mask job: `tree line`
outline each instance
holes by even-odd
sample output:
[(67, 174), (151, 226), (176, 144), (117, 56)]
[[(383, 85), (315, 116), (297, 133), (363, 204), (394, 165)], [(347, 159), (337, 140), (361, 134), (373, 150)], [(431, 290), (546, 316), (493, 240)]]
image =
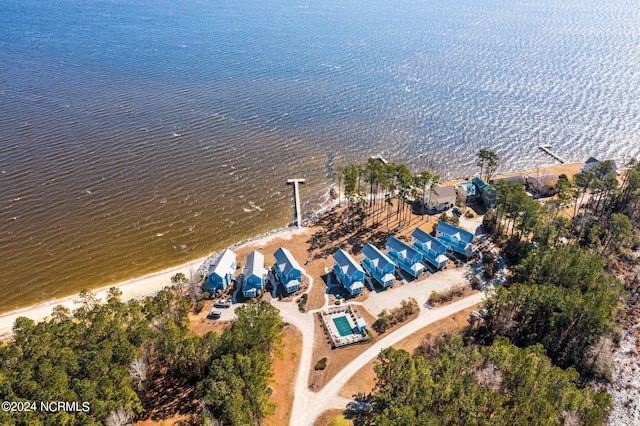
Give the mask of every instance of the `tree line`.
[(540, 345), (520, 348), (512, 344), (505, 338), (497, 338), (491, 345), (482, 347), (465, 345), (461, 338), (445, 337), (420, 348), (414, 356), (405, 351), (388, 348), (380, 353), (374, 367), (377, 379), (370, 411), (351, 413), (355, 425), (405, 425), (490, 425), (494, 426), (579, 424), (584, 425), (601, 425), (611, 404), (609, 396), (577, 385), (578, 374), (574, 369), (563, 370), (553, 365)]
[(541, 344), (555, 364), (564, 368), (575, 368), (580, 372), (582, 381), (610, 379), (611, 351), (619, 337), (615, 319), (623, 314), (626, 297), (624, 284), (615, 274), (627, 268), (618, 266), (621, 260), (633, 258), (632, 252), (640, 246), (640, 218), (636, 209), (640, 200), (640, 163), (631, 158), (621, 178), (617, 178), (612, 161), (602, 161), (590, 170), (578, 173), (571, 177), (561, 174), (556, 185), (554, 200), (542, 205), (527, 195), (521, 185), (505, 181), (497, 182), (498, 197), (496, 210), (485, 216), (485, 223), (501, 246), (506, 257), (512, 264), (513, 273), (511, 285), (496, 289), (486, 302), (487, 314), (483, 323), (474, 333), (474, 337), (486, 343), (498, 336), (508, 336), (514, 344), (524, 347)]
[[(271, 354), (278, 351), (281, 343), (283, 323), (276, 308), (265, 302), (249, 303), (235, 310), (238, 318), (221, 336), (210, 332), (201, 337), (189, 332), (188, 303), (169, 287), (144, 301), (121, 302), (119, 289), (110, 289), (106, 303), (100, 304), (92, 293), (83, 292), (80, 297), (80, 306), (72, 312), (63, 307), (55, 308), (51, 319), (37, 323), (24, 317), (18, 318), (14, 327), (14, 340), (0, 345), (0, 399), (8, 401), (51, 401), (88, 402), (89, 411), (47, 413), (40, 411), (0, 412), (0, 423), (8, 425), (123, 425), (144, 417), (147, 411), (158, 404), (157, 398), (161, 396), (165, 403), (183, 404), (197, 411), (198, 401), (202, 402), (200, 421), (215, 419), (224, 424), (236, 425), (259, 424), (262, 419), (273, 412), (269, 384), (272, 373)], [(181, 395), (165, 395), (167, 388), (187, 390), (192, 400), (180, 400)]]
[[(437, 188), (441, 182), (441, 176), (429, 170), (422, 170), (414, 174), (407, 164), (390, 162), (377, 158), (369, 158), (366, 163), (351, 164), (337, 167), (333, 173), (333, 178), (337, 183), (336, 197), (340, 205), (343, 198), (347, 201), (348, 212), (362, 215), (366, 217), (371, 217), (374, 225), (381, 223), (382, 218), (386, 218), (387, 229), (390, 218), (395, 214), (400, 225), (408, 220), (415, 202), (419, 202), (420, 209), (423, 219), (428, 210), (433, 195), (439, 196)], [(476, 153), (477, 165), (480, 169), (480, 176), (488, 182), (495, 174), (502, 161), (498, 154), (486, 148), (482, 148)], [(393, 210), (393, 199), (397, 201), (394, 214)]]

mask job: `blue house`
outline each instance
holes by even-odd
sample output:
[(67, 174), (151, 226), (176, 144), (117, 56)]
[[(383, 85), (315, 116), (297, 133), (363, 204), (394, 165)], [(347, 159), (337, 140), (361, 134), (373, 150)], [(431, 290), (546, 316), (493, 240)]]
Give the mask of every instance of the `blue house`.
[(446, 247), (435, 238), (426, 232), (419, 228), (416, 228), (412, 234), (412, 241), (413, 245), (423, 256), (423, 258), (438, 269), (440, 269), (445, 266), (447, 261), (446, 252)]
[(395, 279), (395, 265), (391, 259), (390, 259), (374, 246), (368, 243), (361, 250), (363, 256), (362, 265), (365, 271), (370, 275), (384, 287), (388, 287), (392, 285)]
[(209, 273), (203, 285), (204, 290), (212, 294), (218, 291), (226, 289), (231, 282), (236, 268), (236, 254), (229, 249), (225, 249), (214, 264), (209, 267)]
[(288, 249), (281, 247), (274, 253), (275, 261), (275, 271), (278, 278), (283, 285), (287, 293), (292, 293), (300, 289), (302, 278), (302, 269), (298, 263), (293, 257)]
[(422, 256), (418, 251), (403, 242), (392, 236), (386, 241), (386, 248), (387, 254), (399, 267), (415, 277), (421, 274), (424, 270), (424, 266), (421, 262)]
[(468, 257), (472, 256), (478, 248), (473, 243), (473, 234), (445, 222), (440, 222), (436, 228), (436, 236), (442, 244), (446, 246), (448, 249)]
[(264, 267), (264, 255), (257, 251), (253, 251), (247, 258), (247, 262), (245, 267), (243, 270), (243, 275), (242, 290), (245, 297), (256, 297), (259, 291), (263, 291), (267, 272)]
[(340, 249), (333, 255), (334, 263), (334, 272), (341, 284), (348, 290), (351, 295), (355, 295), (361, 293), (364, 286), (364, 271), (361, 267), (346, 251)]

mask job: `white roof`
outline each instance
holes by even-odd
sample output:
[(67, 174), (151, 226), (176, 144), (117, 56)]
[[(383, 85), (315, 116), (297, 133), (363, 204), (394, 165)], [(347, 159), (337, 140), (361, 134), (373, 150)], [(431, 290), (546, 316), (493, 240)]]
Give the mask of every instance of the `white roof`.
[(360, 289), (365, 287), (364, 286), (363, 283), (359, 281), (354, 281), (350, 287), (350, 288), (352, 291), (356, 289)]
[(247, 258), (247, 263), (243, 271), (244, 278), (247, 278), (253, 275), (260, 277), (264, 276), (267, 272), (264, 266), (264, 255), (257, 251), (253, 251)]
[(386, 274), (382, 277), (382, 281), (385, 282), (392, 280), (395, 280), (395, 276), (392, 274)]
[(415, 272), (416, 272), (420, 271), (424, 269), (424, 265), (423, 265), (420, 263), (414, 263), (411, 267), (411, 269)]
[(287, 290), (291, 288), (296, 287), (300, 285), (300, 282), (297, 280), (290, 280), (285, 286)]
[(365, 328), (366, 326), (366, 322), (363, 317), (358, 317), (356, 321), (356, 324), (358, 328)]
[(446, 262), (448, 260), (447, 256), (443, 255), (438, 255), (435, 260), (437, 263)]
[(209, 273), (214, 273), (219, 276), (223, 276), (230, 272), (234, 272), (233, 264), (236, 259), (236, 254), (229, 249), (225, 249), (214, 265), (210, 266)]

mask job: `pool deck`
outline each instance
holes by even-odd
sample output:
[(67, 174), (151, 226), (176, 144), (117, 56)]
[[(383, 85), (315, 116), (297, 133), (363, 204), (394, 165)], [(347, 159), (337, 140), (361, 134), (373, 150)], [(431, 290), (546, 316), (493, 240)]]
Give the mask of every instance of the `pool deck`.
[[(332, 346), (335, 348), (367, 340), (368, 336), (366, 332), (359, 333), (355, 332), (357, 318), (350, 305), (345, 306), (335, 307), (330, 308), (326, 311), (322, 311), (319, 315)], [(347, 334), (342, 334), (347, 332), (346, 327), (350, 328)]]

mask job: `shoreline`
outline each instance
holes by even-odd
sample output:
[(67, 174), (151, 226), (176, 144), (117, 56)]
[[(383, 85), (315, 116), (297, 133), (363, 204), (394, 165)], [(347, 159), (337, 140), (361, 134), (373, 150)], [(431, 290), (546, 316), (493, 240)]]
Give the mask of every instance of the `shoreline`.
[[(171, 286), (171, 277), (180, 272), (187, 276), (191, 273), (197, 274), (201, 269), (207, 269), (209, 264), (216, 258), (220, 251), (207, 256), (200, 258), (138, 277), (125, 280), (111, 285), (90, 289), (100, 301), (104, 301), (110, 289), (115, 287), (122, 291), (121, 299), (125, 302), (132, 299), (149, 297), (166, 287)], [(0, 313), (0, 341), (12, 337), (12, 331), (15, 321), (19, 317), (26, 317), (38, 322), (44, 320), (51, 315), (54, 307), (62, 305), (72, 310), (77, 306), (76, 301), (79, 296), (79, 292), (62, 298), (56, 298), (30, 306)], [(233, 249), (264, 242), (274, 238), (285, 238), (300, 231), (289, 226), (285, 226), (241, 241), (229, 247)]]
[[(90, 290), (99, 300), (104, 300), (109, 289), (115, 287), (122, 291), (122, 301), (151, 296), (166, 287), (171, 286), (171, 277), (177, 273), (181, 272), (188, 276), (192, 273), (206, 273), (209, 265), (216, 260), (222, 249), (207, 256), (141, 276), (105, 286), (101, 286)], [(62, 305), (73, 311), (79, 292), (59, 299), (55, 298), (48, 301), (2, 313), (0, 313), (0, 340), (12, 337), (12, 330), (16, 319), (23, 316), (38, 322), (50, 316), (55, 306)], [(306, 228), (298, 229), (291, 225), (287, 225), (240, 241), (228, 247), (231, 249), (235, 249), (279, 237), (285, 237), (293, 235), (304, 230)], [(548, 172), (556, 170), (575, 169), (576, 173), (584, 163), (571, 163), (567, 164), (553, 164), (532, 169), (523, 170), (518, 172), (509, 172), (496, 175), (496, 177), (505, 176), (522, 175), (543, 169)], [(304, 217), (303, 223), (307, 224), (333, 207), (333, 202)], [(443, 185), (449, 185), (461, 180), (460, 179), (443, 182)]]

